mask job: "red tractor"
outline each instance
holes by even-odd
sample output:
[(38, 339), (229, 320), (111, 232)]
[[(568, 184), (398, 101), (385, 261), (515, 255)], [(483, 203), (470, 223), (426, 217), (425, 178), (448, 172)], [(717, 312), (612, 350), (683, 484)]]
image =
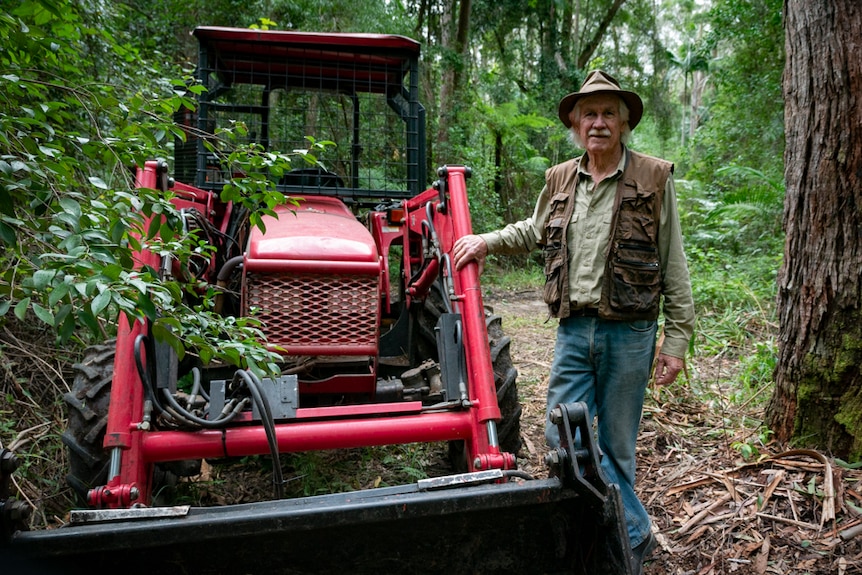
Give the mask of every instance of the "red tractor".
[[(0, 565), (35, 565), (60, 572), (121, 570), (126, 573), (164, 572), (367, 573), (512, 572), (629, 573), (628, 547), (618, 491), (602, 477), (587, 415), (581, 405), (562, 405), (553, 413), (565, 446), (549, 453), (550, 479), (533, 479), (517, 469), (520, 407), (507, 336), (483, 304), (476, 264), (456, 272), (450, 259), (454, 240), (471, 232), (466, 167), (445, 166), (427, 190), (424, 110), (419, 101), (419, 43), (401, 36), (309, 33), (201, 27), (194, 31), (200, 46), (197, 80), (205, 87), (196, 110), (181, 115), (190, 136), (175, 146), (174, 175), (164, 161), (151, 161), (137, 171), (138, 187), (168, 191), (187, 228), (214, 248), (197, 269), (176, 271), (172, 258), (142, 251), (137, 264), (170, 273), (194, 273), (205, 285), (219, 289), (218, 313), (238, 318), (252, 314), (262, 321), (267, 344), (281, 354), (280, 377), (260, 379), (250, 371), (184, 358), (153, 334), (150, 323), (121, 321), (115, 343), (95, 347), (80, 365), (69, 403), (69, 428), (63, 438), (71, 459), (70, 482), (90, 507), (72, 512), (69, 526), (49, 531), (19, 531), (12, 499), (4, 505)], [(420, 442), (448, 442), (453, 474), (401, 486), (283, 500), (279, 454)], [(242, 121), (244, 138), (265, 150), (290, 151), (307, 148), (309, 140), (333, 142), (316, 164), (272, 177), (277, 189), (299, 202), (281, 206), (259, 226), (250, 225), (248, 212), (221, 198), (231, 175), (218, 154), (217, 129)], [(214, 508), (160, 507), (153, 495), (164, 474), (192, 474), (198, 461), (271, 454), (276, 495), (273, 501)], [(0, 470), (0, 479), (8, 478), (12, 464)]]

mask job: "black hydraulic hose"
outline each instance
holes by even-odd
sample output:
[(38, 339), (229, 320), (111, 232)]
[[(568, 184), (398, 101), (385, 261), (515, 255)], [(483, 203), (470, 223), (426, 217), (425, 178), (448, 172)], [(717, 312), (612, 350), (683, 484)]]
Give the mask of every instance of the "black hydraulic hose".
[[(151, 401), (158, 414), (164, 413), (165, 409), (154, 392), (151, 379), (150, 374), (143, 364), (141, 350), (141, 345), (149, 343), (149, 338), (143, 334), (139, 334), (135, 339), (133, 348), (136, 368), (144, 389), (147, 399)], [(148, 349), (148, 352), (152, 354), (152, 351)]]
[(274, 484), (276, 496), (279, 499), (283, 498), (283, 478), (275, 430), (275, 424), (269, 403), (266, 397), (261, 391), (262, 384), (258, 378), (250, 372), (245, 370), (239, 370), (235, 373), (235, 377), (240, 377), (246, 384), (252, 395), (253, 399), (261, 412), (261, 418), (267, 438), (273, 462)]
[(447, 278), (445, 271), (449, 272), (449, 278), (451, 278), (453, 273), (450, 259), (448, 254), (442, 254), (441, 259), (444, 265), (440, 265), (439, 276), (442, 291), (443, 291), (442, 297), (447, 313), (454, 313), (455, 311), (450, 296), (450, 282)]
[[(187, 423), (197, 426), (209, 429), (216, 429), (221, 427), (235, 418), (241, 410), (243, 406), (243, 402), (238, 402), (226, 412), (224, 406), (218, 418), (211, 420), (203, 419), (188, 411), (179, 404), (168, 389), (164, 389), (162, 394), (171, 409), (171, 413)], [(225, 405), (231, 405), (230, 402)]]
[(224, 293), (228, 286), (228, 282), (232, 274), (237, 267), (242, 264), (244, 260), (244, 256), (240, 255), (232, 258), (225, 262), (217, 274), (217, 286), (219, 289), (215, 298), (215, 305), (214, 312), (221, 313), (224, 303)]
[(240, 264), (244, 262), (244, 256), (240, 255), (232, 258), (225, 262), (219, 271), (217, 275), (217, 280), (226, 282), (230, 277), (234, 269)]
[[(169, 389), (163, 389), (162, 394), (171, 408), (171, 413), (188, 423), (208, 429), (217, 429), (235, 418), (245, 405), (244, 401), (234, 403), (235, 399), (230, 401), (221, 407), (221, 411), (217, 417), (213, 419), (203, 419), (182, 406), (171, 393)], [(192, 373), (195, 379), (195, 387), (200, 387), (200, 371), (196, 367), (192, 369)], [(210, 415), (214, 407), (210, 404)]]
[[(222, 411), (219, 417), (214, 420), (207, 420), (198, 417), (181, 406), (172, 395), (169, 389), (163, 389), (162, 398), (166, 400), (171, 409), (167, 409), (158, 396), (154, 391), (150, 375), (143, 365), (141, 350), (141, 345), (148, 342), (150, 338), (140, 333), (136, 338), (134, 344), (134, 353), (136, 368), (145, 391), (146, 397), (156, 409), (158, 414), (164, 414), (180, 422), (192, 427), (197, 426), (207, 428), (218, 428), (235, 418), (244, 405), (243, 401), (236, 404), (227, 411), (222, 405)], [(199, 381), (199, 373), (195, 367), (194, 371), (197, 383)]]

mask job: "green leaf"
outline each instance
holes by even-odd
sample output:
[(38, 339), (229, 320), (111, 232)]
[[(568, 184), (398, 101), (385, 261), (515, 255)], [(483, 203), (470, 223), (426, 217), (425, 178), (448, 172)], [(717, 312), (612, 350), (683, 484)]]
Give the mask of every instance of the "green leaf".
[(4, 222), (0, 221), (0, 240), (1, 240), (8, 245), (13, 247), (17, 245), (17, 236), (15, 230)]
[(108, 190), (109, 187), (100, 177), (92, 176), (88, 178), (91, 184), (99, 189)]
[[(77, 327), (74, 314), (68, 312), (61, 321), (58, 313), (58, 322), (61, 322), (59, 329), (59, 334), (61, 341), (65, 342), (71, 339), (74, 334)], [(67, 307), (71, 310), (71, 304)]]
[(78, 202), (73, 199), (66, 197), (59, 199), (60, 205), (64, 211), (74, 216), (78, 219), (82, 216), (82, 212), (81, 208)]
[(111, 301), (112, 295), (111, 291), (106, 289), (93, 298), (92, 302), (90, 307), (93, 314), (97, 316), (108, 306)]
[(15, 306), (14, 311), (15, 315), (19, 320), (24, 321), (26, 317), (26, 313), (28, 308), (30, 304), (30, 298), (28, 297), (23, 299)]
[(4, 316), (7, 313), (11, 306), (11, 302), (8, 301), (4, 299), (3, 299), (1, 300), (0, 301), (0, 316)]
[(208, 346), (203, 346), (198, 349), (198, 353), (201, 360), (204, 365), (208, 365), (211, 362), (214, 355), (214, 352), (212, 348)]
[(49, 295), (48, 301), (49, 305), (54, 306), (67, 296), (71, 289), (71, 285), (67, 283), (60, 283), (56, 285)]
[(49, 325), (54, 326), (55, 322), (54, 317), (50, 310), (47, 309), (37, 303), (33, 303), (33, 309), (35, 314), (40, 320)]
[(100, 325), (95, 315), (84, 309), (77, 311), (77, 316), (80, 322), (88, 328), (94, 336), (98, 337), (102, 335)]
[(145, 292), (141, 292), (138, 297), (136, 302), (136, 306), (148, 319), (152, 320), (156, 319), (157, 315), (156, 307), (151, 298)]
[(182, 324), (179, 319), (172, 317), (162, 317), (157, 320), (157, 322), (165, 326), (169, 327), (178, 331), (182, 329)]
[(40, 269), (35, 272), (32, 277), (34, 290), (42, 291), (46, 290), (51, 284), (56, 274), (56, 270), (48, 270)]
[(169, 345), (170, 345), (177, 355), (179, 360), (183, 359), (185, 354), (185, 350), (182, 342), (176, 333), (168, 327), (159, 319), (154, 322), (152, 328), (153, 335), (156, 339)]

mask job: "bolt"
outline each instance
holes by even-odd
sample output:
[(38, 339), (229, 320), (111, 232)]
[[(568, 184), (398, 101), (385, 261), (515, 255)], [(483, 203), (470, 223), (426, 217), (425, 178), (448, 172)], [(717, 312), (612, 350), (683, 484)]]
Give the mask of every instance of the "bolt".
[(477, 469), (482, 469), (482, 462), (480, 458), (478, 457), (477, 456), (474, 460), (474, 467)]
[(562, 421), (563, 415), (561, 407), (555, 407), (549, 414), (549, 419), (554, 425), (558, 425)]
[(546, 466), (551, 467), (559, 464), (560, 458), (559, 460), (559, 455), (557, 451), (553, 450), (546, 454), (544, 459)]
[(130, 500), (134, 501), (138, 499), (140, 495), (140, 493), (137, 487), (133, 485), (130, 489), (129, 494)]

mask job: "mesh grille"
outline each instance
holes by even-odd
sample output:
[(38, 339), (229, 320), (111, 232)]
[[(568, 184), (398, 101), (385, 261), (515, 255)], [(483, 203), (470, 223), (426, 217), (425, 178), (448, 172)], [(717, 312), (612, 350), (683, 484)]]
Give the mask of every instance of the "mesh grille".
[[(263, 330), (270, 344), (282, 346), (292, 355), (301, 355), (305, 353), (340, 355), (362, 348), (376, 347), (378, 339), (378, 276), (353, 276), (302, 274), (271, 274), (249, 273), (246, 281), (245, 314), (253, 307), (258, 309), (255, 316), (265, 323)], [(327, 350), (320, 352), (320, 346), (325, 346)]]

